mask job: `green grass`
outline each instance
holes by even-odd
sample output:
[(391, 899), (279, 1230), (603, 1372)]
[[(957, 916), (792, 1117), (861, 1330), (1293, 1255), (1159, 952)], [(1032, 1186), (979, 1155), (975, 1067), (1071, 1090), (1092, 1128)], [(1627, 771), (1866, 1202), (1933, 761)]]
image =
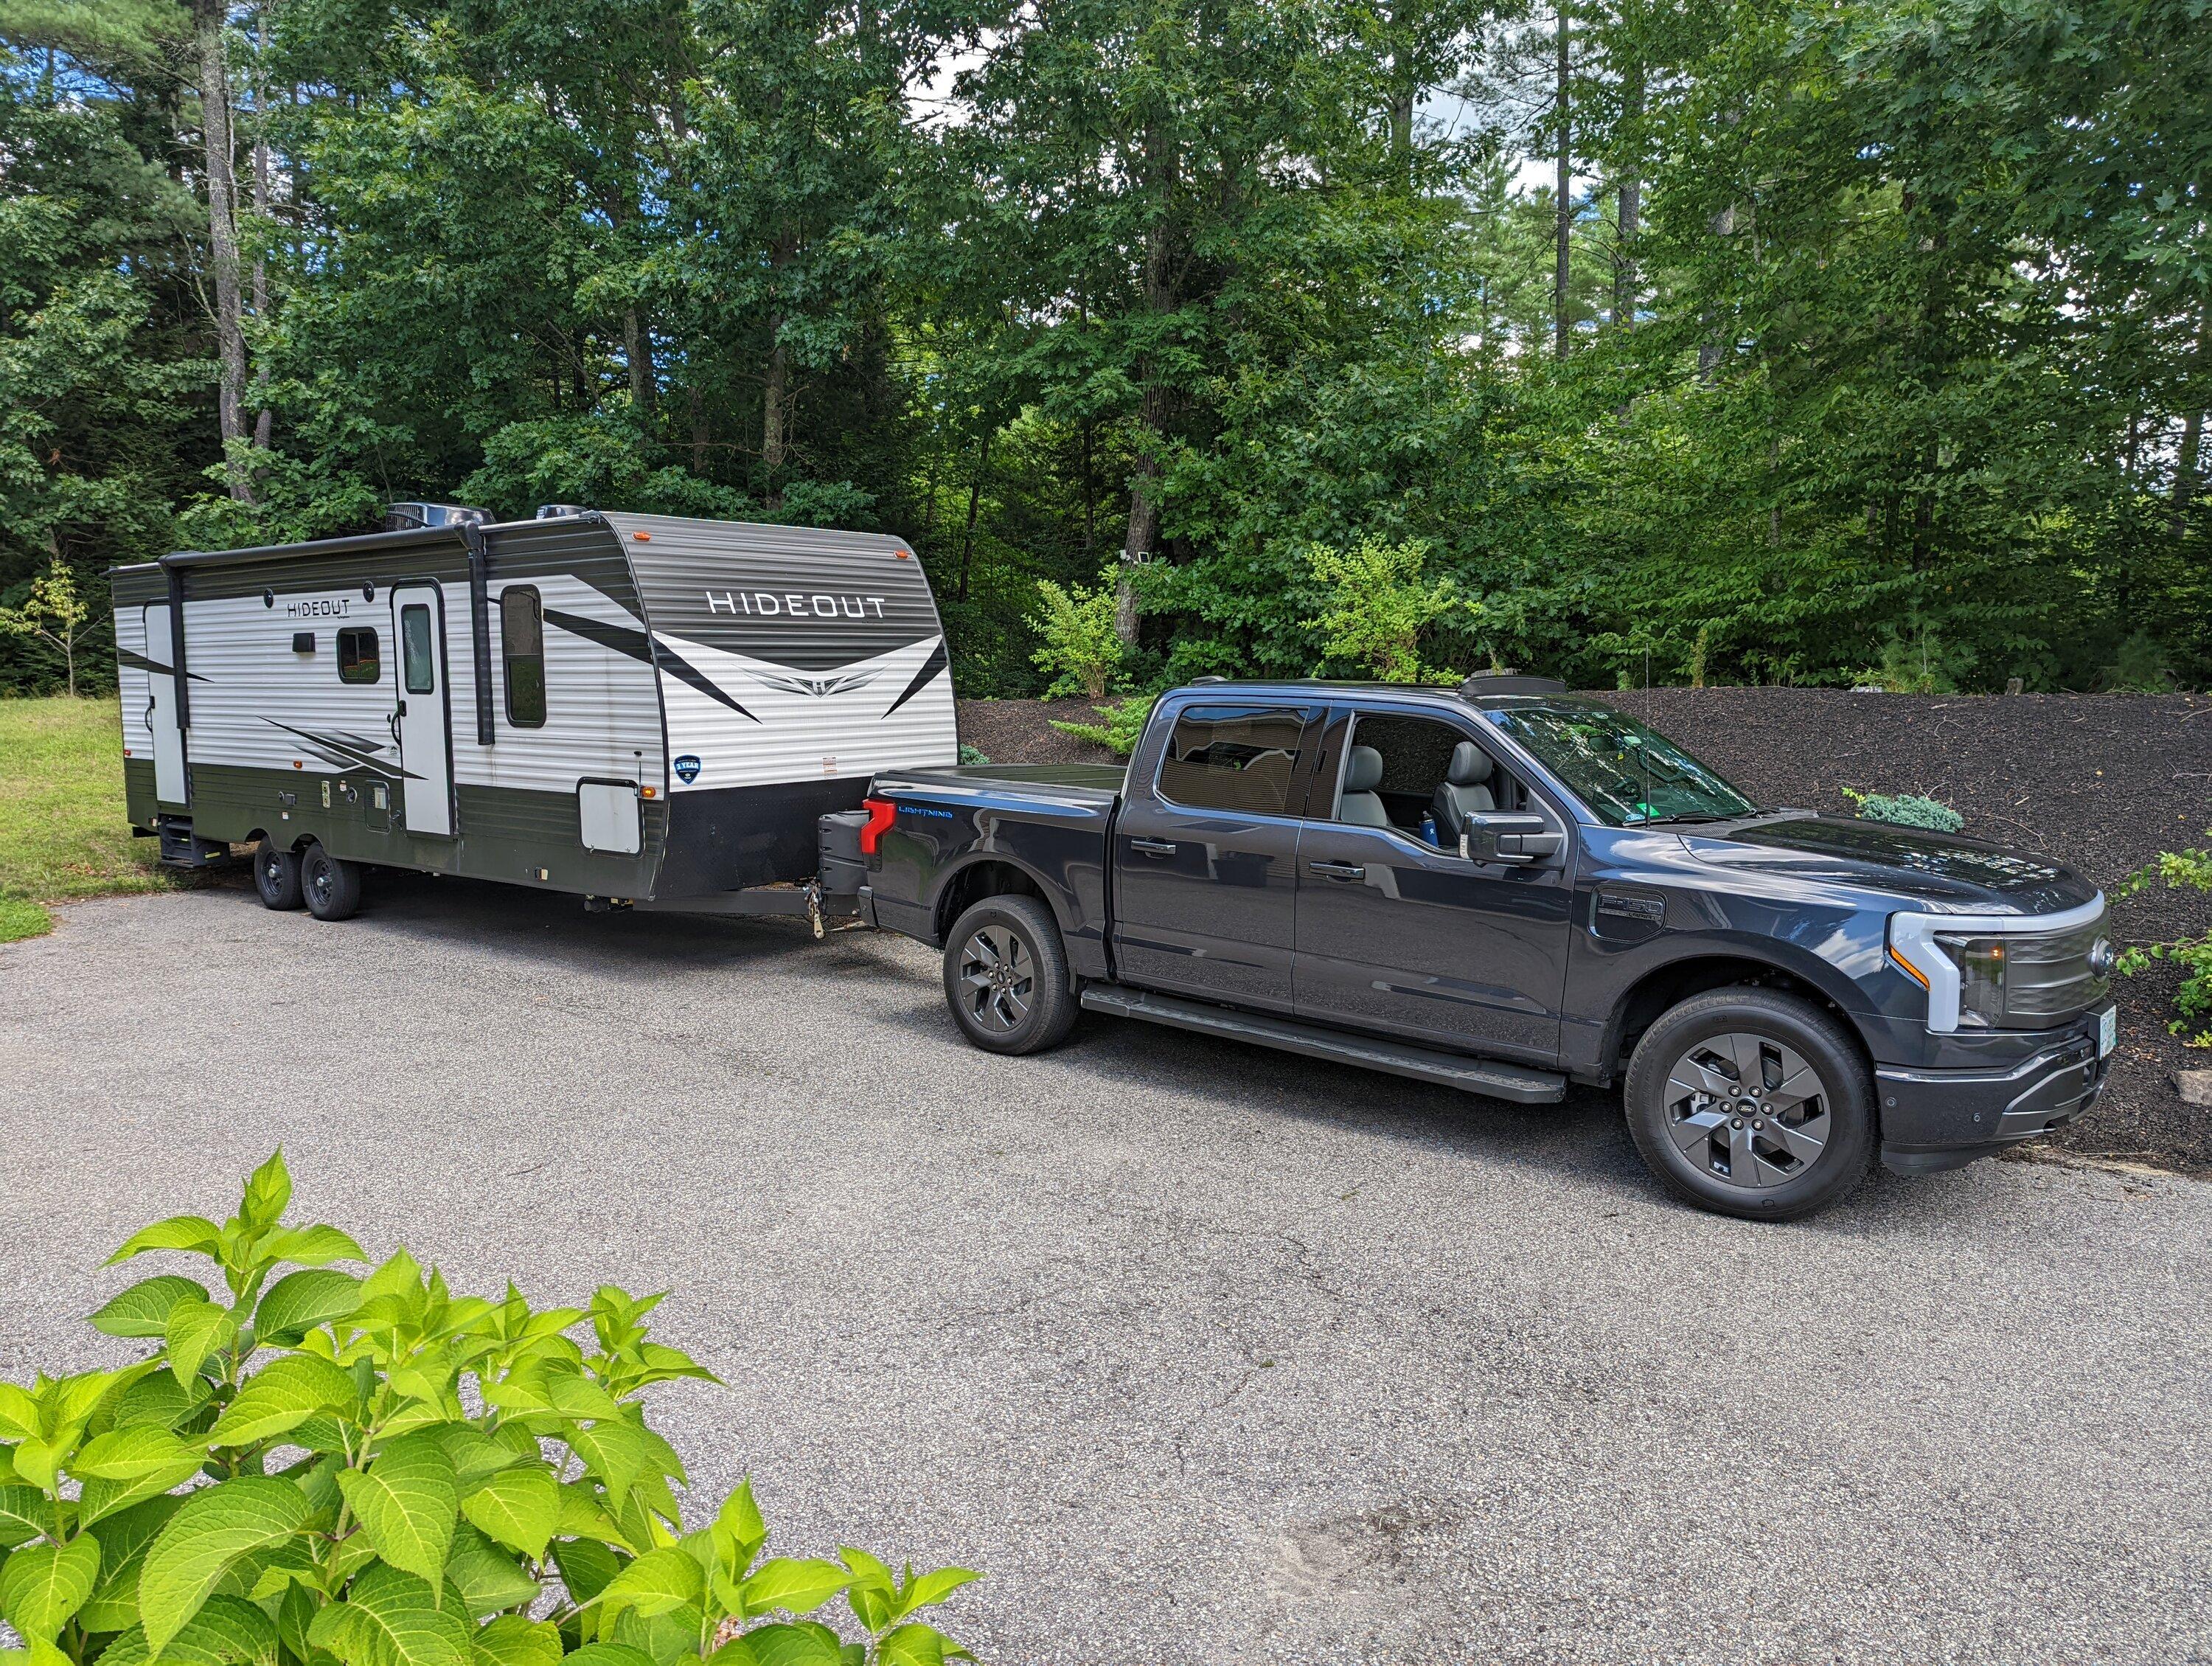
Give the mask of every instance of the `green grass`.
[(157, 867), (154, 841), (133, 839), (125, 813), (118, 710), (112, 699), (0, 700), (0, 943), (42, 934), (52, 927), (45, 903), (87, 897), (161, 890), (168, 879)]

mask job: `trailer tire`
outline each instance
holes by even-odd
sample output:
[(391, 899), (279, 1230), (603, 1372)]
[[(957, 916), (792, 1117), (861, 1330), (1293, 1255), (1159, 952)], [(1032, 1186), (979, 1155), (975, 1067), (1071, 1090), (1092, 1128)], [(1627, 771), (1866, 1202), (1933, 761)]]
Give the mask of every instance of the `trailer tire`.
[(294, 851), (279, 846), (265, 836), (258, 844), (252, 859), (256, 890), (264, 906), (273, 910), (300, 909), (304, 901), (299, 855)]
[(350, 918), (360, 908), (362, 892), (361, 869), (357, 863), (333, 857), (318, 843), (309, 845), (300, 859), (299, 873), (305, 903), (311, 915), (318, 920), (334, 921)]
[(981, 1049), (1004, 1055), (1026, 1055), (1048, 1049), (1065, 1039), (1079, 1012), (1060, 929), (1046, 905), (1030, 896), (1008, 893), (983, 897), (963, 913), (948, 934), (942, 968), (946, 997), (957, 1023), (969, 1043)]

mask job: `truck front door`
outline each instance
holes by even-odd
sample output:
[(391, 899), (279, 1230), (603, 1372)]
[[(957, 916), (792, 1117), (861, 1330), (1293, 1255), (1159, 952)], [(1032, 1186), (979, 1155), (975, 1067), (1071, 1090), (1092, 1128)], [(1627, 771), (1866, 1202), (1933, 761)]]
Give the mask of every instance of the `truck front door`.
[(1172, 722), (1163, 744), (1148, 747), (1133, 769), (1115, 832), (1116, 952), (1121, 976), (1130, 983), (1287, 1012), (1291, 1008), (1300, 823), (1322, 708), (1262, 700), (1197, 701), (1161, 717)]
[[(1572, 834), (1570, 822), (1511, 776), (1486, 748), (1455, 770), (1455, 752), (1462, 741), (1482, 746), (1479, 725), (1406, 711), (1339, 709), (1332, 714), (1298, 855), (1295, 1012), (1303, 1018), (1396, 1034), (1432, 1045), (1548, 1063), (1558, 1056), (1572, 892)], [(1458, 775), (1458, 802), (1544, 814), (1564, 836), (1560, 854), (1523, 866), (1470, 860), (1459, 855), (1456, 829), (1423, 823), (1435, 813), (1438, 786)]]

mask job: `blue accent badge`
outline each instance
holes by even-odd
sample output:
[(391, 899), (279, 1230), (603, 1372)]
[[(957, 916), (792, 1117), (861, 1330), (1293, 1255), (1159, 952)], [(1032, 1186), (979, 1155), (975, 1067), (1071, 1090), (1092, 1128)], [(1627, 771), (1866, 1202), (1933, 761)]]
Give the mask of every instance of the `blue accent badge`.
[(676, 773), (684, 783), (689, 784), (696, 781), (702, 769), (701, 759), (696, 756), (686, 754), (673, 758), (673, 767)]

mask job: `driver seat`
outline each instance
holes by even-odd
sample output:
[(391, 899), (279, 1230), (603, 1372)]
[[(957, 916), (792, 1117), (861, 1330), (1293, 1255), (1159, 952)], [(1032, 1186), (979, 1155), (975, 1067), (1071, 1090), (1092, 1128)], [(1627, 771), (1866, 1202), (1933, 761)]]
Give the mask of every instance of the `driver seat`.
[(1489, 784), (1494, 769), (1489, 754), (1474, 741), (1462, 741), (1455, 747), (1449, 763), (1445, 781), (1437, 787), (1431, 804), (1440, 840), (1455, 843), (1468, 813), (1491, 813), (1497, 808), (1494, 796)]
[(1379, 750), (1370, 746), (1354, 745), (1349, 749), (1336, 819), (1341, 823), (1371, 827), (1387, 827), (1391, 824), (1383, 802), (1375, 789), (1382, 781), (1385, 763)]

